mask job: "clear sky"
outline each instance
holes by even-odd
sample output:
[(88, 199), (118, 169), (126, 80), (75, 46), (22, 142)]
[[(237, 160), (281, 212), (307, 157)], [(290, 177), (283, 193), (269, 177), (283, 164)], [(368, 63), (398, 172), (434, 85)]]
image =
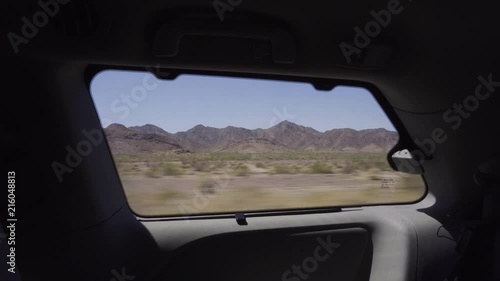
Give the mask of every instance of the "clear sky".
[(108, 70), (97, 74), (91, 82), (91, 94), (104, 128), (113, 123), (119, 123), (128, 127), (149, 124), (154, 124), (172, 133), (187, 130), (199, 124), (212, 127), (221, 128), (228, 126), (242, 127), (250, 129), (271, 127), (285, 120), (301, 125), (311, 127), (322, 132), (336, 128), (352, 128), (357, 130), (371, 128), (385, 128), (389, 130), (395, 130), (391, 123), (372, 95), (366, 89), (353, 87), (338, 87), (328, 92), (315, 90), (311, 85), (303, 83), (208, 76), (182, 75), (172, 81), (156, 79), (153, 75), (146, 72), (140, 72)]

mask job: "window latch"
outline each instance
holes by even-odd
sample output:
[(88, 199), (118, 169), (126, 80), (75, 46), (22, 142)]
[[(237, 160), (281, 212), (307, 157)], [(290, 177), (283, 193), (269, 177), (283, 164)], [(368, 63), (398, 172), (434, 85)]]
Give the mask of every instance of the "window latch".
[(236, 213), (235, 215), (236, 221), (238, 224), (239, 225), (248, 225), (248, 223), (246, 219), (246, 217), (244, 213)]

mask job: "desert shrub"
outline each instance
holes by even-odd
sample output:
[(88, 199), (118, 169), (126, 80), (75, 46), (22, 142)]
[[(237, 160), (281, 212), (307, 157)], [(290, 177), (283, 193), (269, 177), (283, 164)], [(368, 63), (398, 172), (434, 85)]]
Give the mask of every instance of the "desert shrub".
[(120, 163), (125, 162), (129, 162), (131, 161), (131, 157), (129, 155), (123, 154), (117, 154), (113, 156), (113, 157), (115, 161), (116, 162)]
[(372, 164), (374, 163), (369, 163), (363, 160), (361, 160), (357, 162), (356, 165), (359, 170), (366, 171), (370, 169), (373, 165)]
[(263, 163), (259, 163), (261, 162), (257, 163), (256, 164), (257, 169), (258, 168), (261, 168), (264, 169), (268, 167)]
[(347, 165), (343, 167), (342, 172), (342, 173), (347, 174), (351, 174), (356, 170), (354, 165), (352, 164), (347, 164)]
[(279, 174), (294, 174), (298, 173), (299, 170), (298, 167), (294, 166), (282, 165), (277, 165), (279, 166), (274, 166), (273, 171), (274, 169), (274, 173)]
[(163, 175), (168, 176), (177, 176), (182, 175), (182, 171), (177, 164), (171, 163), (165, 163), (163, 166)]
[(208, 162), (204, 161), (196, 161), (198, 162), (194, 162), (191, 166), (196, 170), (194, 171), (202, 172), (206, 172), (210, 171), (210, 164)]
[(183, 166), (185, 165), (187, 166), (191, 166), (194, 162), (194, 160), (190, 157), (182, 157), (180, 160)]
[(233, 168), (233, 171), (236, 176), (247, 176), (250, 172), (250, 170), (246, 165), (242, 164), (238, 164), (237, 166)]
[(316, 162), (310, 168), (311, 173), (318, 174), (329, 174), (333, 173), (332, 167), (324, 163)]
[(157, 178), (161, 177), (160, 168), (156, 165), (150, 167), (145, 171), (144, 175), (149, 178)]
[(216, 161), (215, 168), (219, 169), (227, 167), (226, 166), (226, 162), (224, 161), (218, 161), (217, 163)]
[(217, 186), (215, 181), (211, 179), (203, 179), (198, 187), (198, 188), (202, 194), (214, 194), (216, 191), (216, 186)]

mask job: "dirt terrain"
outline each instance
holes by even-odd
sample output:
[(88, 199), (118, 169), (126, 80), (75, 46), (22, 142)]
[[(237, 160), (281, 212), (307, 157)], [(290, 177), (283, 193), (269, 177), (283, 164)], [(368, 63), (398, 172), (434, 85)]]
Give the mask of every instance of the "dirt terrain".
[(426, 191), (421, 177), (392, 171), (384, 161), (384, 154), (315, 152), (297, 152), (294, 154), (284, 153), (253, 154), (201, 153), (116, 155), (115, 159), (124, 189), (130, 205), (140, 215), (169, 215), (203, 213), (249, 211), (279, 209), (358, 205), (398, 202), (411, 202), (420, 198)]
[(130, 205), (137, 214), (151, 216), (252, 211), (340, 206), (357, 206), (382, 203), (399, 203), (417, 201), (426, 191), (421, 177), (401, 174), (392, 170), (387, 162), (387, 151), (397, 143), (398, 136), (397, 132), (380, 129), (357, 130), (346, 128), (320, 132), (288, 121), (284, 121), (268, 129), (249, 129), (237, 127), (215, 128), (198, 125), (184, 132), (170, 133), (157, 126), (149, 124), (136, 127), (127, 127), (115, 123), (104, 129), (125, 191)]

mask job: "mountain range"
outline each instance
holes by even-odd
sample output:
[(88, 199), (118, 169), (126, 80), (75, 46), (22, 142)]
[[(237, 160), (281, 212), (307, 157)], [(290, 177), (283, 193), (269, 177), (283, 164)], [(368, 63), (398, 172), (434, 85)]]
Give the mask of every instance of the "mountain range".
[(398, 133), (381, 128), (360, 130), (348, 129), (335, 129), (323, 132), (287, 121), (284, 121), (268, 129), (248, 129), (230, 126), (222, 129), (198, 125), (184, 132), (170, 133), (157, 126), (149, 124), (138, 126), (129, 127), (119, 124), (111, 124), (104, 130), (113, 153), (128, 154), (142, 152), (151, 152), (160, 150), (175, 151), (225, 151), (250, 153), (255, 152), (301, 150), (323, 151), (327, 150), (376, 152), (387, 151), (398, 142)]

